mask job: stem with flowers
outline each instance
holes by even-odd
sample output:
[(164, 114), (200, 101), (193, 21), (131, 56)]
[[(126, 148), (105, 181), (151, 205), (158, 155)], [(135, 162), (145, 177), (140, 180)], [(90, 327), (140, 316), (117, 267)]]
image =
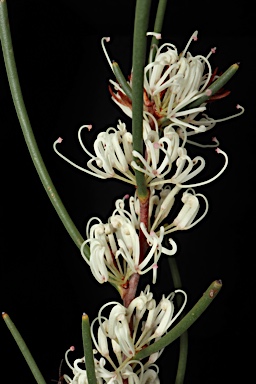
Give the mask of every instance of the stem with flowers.
[[(134, 27), (133, 50), (132, 66), (133, 70), (132, 75), (132, 80), (133, 84), (132, 89), (132, 111), (133, 117), (132, 122), (133, 150), (138, 151), (142, 156), (144, 152), (142, 135), (143, 119), (143, 87), (144, 69), (146, 54), (146, 34), (148, 27), (148, 23), (150, 12), (151, 0), (146, 1), (137, 1), (136, 5)], [(147, 228), (148, 226), (149, 191), (146, 184), (145, 176), (141, 171), (135, 170), (137, 191), (140, 207), (140, 221), (144, 223)], [(127, 291), (123, 297), (126, 308), (134, 298), (136, 293), (137, 286), (139, 279), (138, 273), (134, 274), (129, 281), (129, 286)], [(140, 241), (140, 260), (141, 262), (144, 258), (148, 247), (145, 236), (140, 229), (139, 239)], [(138, 158), (134, 157), (134, 161), (140, 166), (142, 165)], [(131, 290), (133, 294), (129, 294)], [(128, 295), (128, 300), (126, 299)]]
[[(201, 55), (193, 56), (188, 50), (191, 43), (197, 40), (197, 31), (193, 34), (183, 52), (179, 53), (173, 44), (166, 43), (158, 48), (167, 0), (159, 0), (153, 32), (149, 30), (151, 0), (137, 0), (135, 10), (132, 67), (131, 76), (126, 80), (117, 62), (110, 62), (105, 45), (109, 38), (102, 38), (102, 47), (116, 79), (109, 88), (112, 99), (131, 120), (131, 133), (120, 119), (116, 128), (111, 127), (98, 135), (94, 143), (95, 155), (89, 152), (83, 143), (83, 130), (92, 126), (85, 124), (78, 130), (78, 139), (89, 160), (85, 169), (70, 160), (57, 149), (63, 138), (58, 138), (53, 145), (54, 151), (68, 163), (80, 170), (101, 179), (115, 178), (135, 186), (135, 195), (116, 199), (114, 211), (105, 223), (94, 217), (88, 221), (85, 238), (80, 234), (65, 208), (46, 169), (32, 130), (20, 87), (9, 28), (6, 0), (1, 0), (0, 5), (0, 34), (6, 69), (15, 108), (32, 160), (47, 194), (60, 218), (95, 278), (100, 284), (111, 283), (119, 293), (122, 304), (118, 301), (106, 302), (100, 309), (96, 318), (90, 323), (87, 315), (82, 315), (82, 333), (84, 356), (70, 364), (69, 355), (75, 348), (71, 347), (66, 351), (65, 359), (74, 376), (64, 375), (64, 380), (70, 384), (84, 383), (91, 384), (112, 382), (116, 384), (159, 383), (159, 368), (155, 363), (167, 346), (180, 337), (180, 354), (175, 384), (183, 384), (185, 375), (188, 346), (187, 330), (207, 308), (222, 288), (222, 280), (213, 281), (191, 310), (184, 314), (188, 296), (182, 289), (180, 276), (174, 256), (177, 250), (177, 244), (173, 238), (168, 238), (168, 246), (163, 245), (165, 237), (178, 231), (190, 229), (204, 218), (208, 210), (208, 199), (194, 188), (212, 182), (224, 172), (228, 163), (227, 154), (218, 147), (219, 143), (216, 138), (205, 147), (215, 148), (217, 153), (223, 155), (224, 165), (215, 176), (200, 182), (191, 181), (205, 168), (205, 161), (202, 156), (190, 157), (186, 148), (190, 145), (201, 146), (189, 137), (208, 131), (219, 122), (238, 116), (245, 110), (239, 105), (237, 114), (221, 119), (213, 119), (207, 115), (207, 103), (229, 95), (223, 87), (238, 69), (238, 64), (233, 65), (221, 75), (212, 70), (209, 61), (213, 48), (206, 58)], [(148, 272), (152, 272), (152, 283), (156, 284), (159, 259), (168, 255), (174, 290), (157, 303), (148, 285), (138, 294), (137, 289), (140, 278)], [(3, 317), (28, 364), (38, 384), (45, 382), (21, 335), (5, 312)], [(181, 193), (181, 210), (174, 216), (172, 209)], [(147, 63), (147, 36), (152, 36)]]

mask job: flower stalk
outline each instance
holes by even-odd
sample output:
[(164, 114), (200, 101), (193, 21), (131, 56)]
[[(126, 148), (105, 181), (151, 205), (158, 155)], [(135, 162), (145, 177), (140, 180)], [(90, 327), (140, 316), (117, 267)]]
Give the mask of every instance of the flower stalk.
[[(133, 87), (132, 88), (132, 123), (133, 149), (142, 155), (144, 151), (143, 142), (143, 95), (144, 69), (147, 46), (147, 36), (146, 36), (150, 14), (151, 0), (137, 0), (135, 10), (134, 33), (133, 37), (132, 76)], [(134, 169), (136, 181), (137, 193), (140, 203), (140, 209), (143, 216), (147, 217), (148, 213), (147, 211), (149, 195), (149, 191), (147, 187), (144, 173)], [(123, 293), (123, 299), (125, 306), (129, 305), (131, 301), (135, 296), (139, 278), (139, 274), (134, 274), (131, 278), (128, 286)], [(145, 255), (144, 250), (146, 242), (145, 237), (140, 230), (140, 249), (141, 251), (140, 258), (143, 259)], [(137, 157), (133, 157), (134, 160), (137, 166), (143, 166), (141, 162)]]
[[(132, 116), (133, 114), (132, 123), (133, 145), (133, 149), (142, 155), (144, 150), (143, 145), (142, 133), (143, 127), (143, 94), (144, 72), (144, 68), (146, 55), (147, 41), (147, 35), (146, 37), (150, 12), (151, 0), (137, 0), (136, 5), (134, 27), (133, 47), (132, 68), (133, 68), (132, 75)], [(139, 199), (144, 202), (149, 197), (144, 174), (136, 169), (135, 173), (137, 184), (137, 191)], [(137, 157), (133, 159), (139, 167), (140, 165), (140, 160)]]
[[(162, 29), (163, 23), (164, 18), (166, 9), (167, 1), (168, 0), (159, 0), (155, 21), (154, 28), (154, 33), (158, 33), (160, 34)], [(159, 43), (159, 39), (157, 39), (155, 35), (152, 35), (151, 43), (150, 48), (151, 50), (155, 51), (152, 55), (152, 59), (153, 58), (155, 53), (156, 53), (156, 48), (157, 48)]]

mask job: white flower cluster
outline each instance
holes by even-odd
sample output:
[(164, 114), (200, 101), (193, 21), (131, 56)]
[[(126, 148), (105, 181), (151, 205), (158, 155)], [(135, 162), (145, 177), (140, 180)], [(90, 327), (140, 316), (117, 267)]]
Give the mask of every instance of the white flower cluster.
[[(139, 222), (139, 217), (138, 202), (134, 196), (129, 198), (130, 211), (124, 209), (124, 199), (118, 199), (116, 202), (116, 208), (106, 224), (103, 224), (99, 218), (95, 217), (91, 218), (87, 225), (87, 238), (81, 246), (81, 252), (84, 259), (89, 265), (93, 275), (100, 284), (108, 281), (118, 286), (125, 285), (132, 274), (137, 273), (141, 275), (146, 273), (150, 270), (153, 270), (153, 283), (156, 283), (157, 267), (157, 263), (162, 253), (169, 255), (174, 255), (177, 249), (176, 243), (172, 239), (168, 239), (173, 249), (168, 249), (162, 246), (164, 234), (164, 227), (161, 227), (159, 233), (152, 231), (148, 232), (144, 224)], [(139, 231), (140, 227), (143, 232), (147, 240), (149, 251), (143, 260), (140, 259), (140, 246)], [(87, 243), (90, 247), (90, 258), (89, 261), (82, 251)], [(93, 220), (97, 222), (92, 225)]]
[[(194, 108), (189, 107), (193, 102), (210, 93), (209, 85), (219, 77), (212, 70), (208, 59), (215, 50), (213, 48), (207, 57), (200, 55), (192, 56), (188, 49), (191, 41), (197, 39), (197, 30), (192, 36), (183, 52), (179, 54), (177, 48), (172, 44), (164, 44), (158, 48), (154, 56), (152, 52), (149, 64), (145, 67), (144, 88), (143, 135), (144, 153), (133, 150), (133, 136), (126, 128), (126, 124), (119, 120), (116, 128), (110, 127), (104, 132), (99, 133), (94, 143), (94, 154), (87, 149), (82, 140), (82, 131), (86, 128), (91, 131), (92, 125), (82, 125), (78, 132), (78, 137), (81, 147), (90, 158), (87, 162), (87, 168), (82, 167), (68, 159), (57, 150), (57, 144), (62, 142), (61, 138), (57, 139), (53, 146), (56, 153), (65, 160), (80, 170), (101, 179), (114, 178), (136, 185), (135, 170), (145, 173), (147, 186), (157, 189), (163, 184), (170, 183), (182, 188), (193, 187), (207, 183), (213, 180), (223, 172), (227, 165), (227, 156), (223, 151), (217, 148), (217, 152), (225, 155), (225, 163), (223, 168), (216, 176), (205, 182), (198, 184), (185, 184), (191, 179), (201, 172), (205, 165), (204, 159), (200, 156), (190, 158), (185, 147), (187, 143), (208, 147), (218, 147), (218, 140), (214, 138), (214, 144), (202, 145), (189, 140), (190, 136), (206, 131), (215, 126), (216, 122), (227, 120), (243, 113), (245, 109), (237, 104), (237, 108), (241, 110), (236, 114), (222, 119), (215, 120), (205, 115), (207, 101)], [(128, 116), (132, 116), (132, 102), (118, 83), (111, 80), (115, 92), (111, 90), (112, 98)], [(102, 38), (102, 46), (112, 69), (112, 64), (108, 56), (103, 42), (110, 39)], [(127, 84), (132, 88), (132, 74)]]
[[(112, 127), (108, 128), (106, 132), (99, 133), (94, 143), (95, 155), (91, 154), (84, 145), (81, 138), (81, 133), (82, 129), (89, 126), (84, 125), (79, 130), (78, 135), (81, 146), (84, 150), (91, 158), (87, 163), (88, 169), (81, 167), (70, 160), (60, 153), (57, 149), (57, 144), (62, 142), (61, 137), (54, 142), (54, 149), (56, 153), (66, 161), (75, 167), (89, 174), (102, 179), (115, 178), (136, 185), (136, 181), (134, 170), (135, 169), (145, 174), (146, 182), (149, 187), (153, 186), (157, 188), (163, 184), (169, 183), (174, 184), (182, 188), (187, 187), (184, 183), (191, 179), (201, 172), (205, 166), (205, 161), (200, 155), (192, 159), (188, 155), (185, 146), (186, 141), (182, 140), (174, 128), (169, 125), (160, 132), (156, 121), (153, 130), (151, 127), (149, 121), (145, 119), (143, 129), (143, 138), (145, 150), (145, 157), (133, 149), (132, 145), (133, 141), (132, 134), (126, 130), (126, 125), (119, 120), (116, 129)], [(227, 155), (218, 148), (218, 153), (223, 154), (226, 158), (225, 164), (218, 176), (223, 172), (227, 164)], [(138, 158), (143, 166), (139, 166), (134, 160), (134, 158)], [(188, 186), (191, 187), (208, 183), (209, 181), (198, 184), (192, 184)], [(219, 142), (214, 137), (215, 145)]]
[[(114, 178), (124, 181), (136, 186), (136, 171), (143, 173), (149, 194), (148, 205), (145, 213), (136, 193), (117, 200), (113, 211), (106, 224), (96, 217), (92, 217), (87, 224), (86, 233), (87, 238), (81, 246), (81, 254), (90, 267), (92, 274), (99, 283), (110, 282), (121, 290), (128, 287), (133, 275), (137, 276), (153, 271), (153, 284), (156, 283), (158, 263), (161, 253), (172, 257), (177, 251), (177, 245), (173, 239), (169, 238), (170, 249), (163, 245), (164, 236), (178, 230), (187, 230), (203, 219), (208, 210), (208, 202), (205, 196), (195, 192), (194, 188), (211, 182), (221, 175), (227, 167), (228, 159), (226, 153), (219, 149), (217, 139), (213, 138), (214, 143), (205, 147), (215, 147), (218, 154), (222, 154), (224, 158), (224, 165), (216, 175), (204, 181), (198, 182), (190, 182), (205, 168), (205, 160), (200, 156), (190, 157), (185, 146), (188, 143), (204, 146), (187, 139), (192, 135), (207, 131), (215, 126), (216, 122), (230, 119), (244, 112), (239, 104), (240, 113), (216, 121), (205, 114), (206, 102), (191, 108), (191, 105), (205, 95), (212, 96), (208, 87), (218, 77), (212, 69), (208, 59), (215, 51), (214, 47), (206, 58), (201, 55), (193, 56), (188, 50), (191, 41), (197, 39), (196, 31), (181, 54), (173, 44), (164, 44), (159, 48), (153, 47), (149, 62), (144, 71), (143, 154), (133, 149), (133, 135), (127, 131), (125, 123), (119, 120), (116, 128), (110, 127), (104, 132), (99, 133), (94, 143), (94, 154), (87, 149), (82, 138), (84, 128), (92, 129), (91, 125), (83, 125), (78, 132), (78, 139), (82, 148), (88, 157), (87, 168), (77, 165), (59, 152), (56, 147), (63, 139), (56, 140), (53, 146), (56, 153), (66, 161), (80, 170), (101, 179)], [(148, 287), (138, 296), (121, 304), (117, 302), (109, 302), (100, 309), (98, 316), (91, 324), (91, 335), (95, 347), (94, 356), (97, 383), (121, 384), (125, 381), (130, 384), (159, 384), (158, 368), (154, 363), (163, 351), (154, 352), (144, 364), (136, 359), (136, 354), (162, 337), (183, 310), (187, 300), (185, 292), (178, 290), (165, 297), (157, 305)], [(113, 100), (128, 116), (132, 117), (132, 101), (127, 92), (132, 88), (132, 73), (125, 91), (118, 82), (110, 81), (113, 86), (110, 90)], [(70, 384), (88, 384), (87, 372), (78, 365), (84, 362), (84, 358), (75, 360), (72, 367), (68, 359), (68, 353), (74, 348), (70, 348), (66, 353), (66, 361), (73, 373), (73, 379), (64, 374), (65, 381)], [(182, 293), (185, 301), (174, 317), (173, 299), (176, 293)], [(182, 191), (179, 213), (174, 214), (172, 209), (178, 194)], [(112, 64), (107, 54), (104, 43), (110, 39), (102, 38), (102, 46), (112, 70)], [(108, 317), (102, 314), (108, 306), (112, 307)], [(90, 249), (89, 260), (84, 250), (88, 245)], [(163, 223), (167, 217), (170, 223)], [(199, 204), (202, 199), (204, 208)], [(98, 327), (95, 333), (96, 322)]]
[(135, 177), (130, 168), (132, 160), (132, 134), (126, 130), (126, 125), (119, 120), (117, 125), (117, 129), (113, 127), (109, 127), (106, 132), (99, 133), (94, 143), (94, 147), (95, 155), (91, 154), (84, 145), (81, 137), (81, 133), (84, 128), (91, 129), (91, 125), (85, 125), (81, 126), (78, 132), (78, 138), (82, 148), (90, 158), (90, 159), (87, 163), (89, 170), (81, 167), (64, 156), (57, 150), (56, 145), (62, 142), (62, 138), (58, 138), (54, 143), (54, 150), (58, 155), (75, 167), (89, 174), (102, 179), (111, 178), (116, 178), (135, 185)]
[[(197, 40), (198, 31), (195, 31), (189, 40), (184, 50), (179, 54), (175, 45), (168, 43), (163, 44), (158, 48), (154, 46), (151, 47), (149, 62), (144, 69), (144, 112), (147, 112), (158, 120), (158, 126), (167, 125), (167, 124), (180, 130), (180, 135), (185, 137), (209, 130), (214, 127), (217, 123), (238, 116), (245, 110), (239, 105), (236, 107), (241, 110), (237, 114), (221, 119), (215, 119), (211, 118), (205, 113), (207, 102), (203, 102), (198, 106), (190, 108), (190, 105), (198, 100), (203, 96), (213, 100), (212, 92), (209, 86), (219, 77), (212, 69), (209, 60), (210, 56), (216, 51), (216, 48), (212, 48), (207, 56), (199, 55), (193, 56), (188, 50), (191, 42)], [(129, 97), (126, 92), (117, 81), (110, 80), (114, 90), (110, 87), (112, 99), (122, 110), (127, 116), (132, 117), (132, 101)], [(111, 40), (108, 38), (102, 38), (102, 44), (103, 50), (112, 69), (112, 65), (103, 42)], [(221, 90), (218, 94), (217, 98), (225, 97), (230, 92)], [(132, 90), (132, 73), (127, 83)]]
[[(105, 225), (98, 217), (93, 217), (88, 221), (86, 233), (88, 239), (83, 242), (81, 249), (81, 254), (90, 267), (93, 275), (98, 282), (102, 284), (108, 281), (118, 286), (122, 286), (126, 284), (132, 274), (137, 273), (141, 275), (153, 270), (153, 276), (152, 283), (156, 284), (158, 263), (161, 253), (170, 256), (175, 254), (177, 250), (177, 246), (174, 240), (169, 237), (169, 242), (171, 249), (164, 247), (162, 243), (165, 235), (178, 230), (187, 230), (199, 222), (206, 214), (208, 210), (208, 202), (204, 195), (194, 193), (194, 189), (189, 189), (184, 192), (181, 200), (183, 204), (180, 210), (171, 223), (165, 226), (161, 225), (162, 221), (168, 216), (173, 206), (175, 200), (175, 196), (181, 188), (177, 187), (171, 189), (167, 187), (160, 189), (159, 196), (154, 189), (151, 189), (149, 204), (149, 208), (148, 227), (151, 229), (148, 231), (145, 224), (140, 221), (140, 213), (139, 202), (136, 194), (130, 197), (126, 196), (122, 199), (116, 201), (116, 208)], [(143, 260), (141, 260), (140, 239), (140, 230), (144, 235), (148, 246), (148, 250)], [(206, 206), (202, 214), (195, 220), (199, 211), (200, 206), (199, 201), (200, 196), (204, 201)], [(84, 255), (84, 248), (86, 244), (90, 246), (90, 260)], [(125, 200), (129, 200), (129, 210), (125, 210)]]
[[(158, 368), (154, 363), (162, 353), (163, 349), (150, 355), (144, 363), (133, 358), (138, 352), (161, 338), (168, 330), (181, 313), (186, 305), (187, 299), (186, 293), (180, 289), (170, 293), (166, 298), (164, 294), (158, 305), (149, 289), (148, 285), (145, 290), (131, 302), (127, 309), (118, 302), (110, 302), (102, 306), (99, 311), (98, 316), (91, 324), (91, 332), (92, 338), (95, 348), (94, 355), (100, 354), (100, 359), (94, 358), (97, 383), (102, 383), (123, 384), (123, 380), (128, 378), (129, 384), (159, 384), (158, 372)], [(72, 370), (74, 376), (72, 380), (68, 375), (63, 375), (66, 382), (70, 384), (88, 384), (86, 369), (79, 368), (78, 363), (84, 363), (84, 358), (75, 360), (73, 367), (70, 363), (67, 357), (69, 352), (75, 348), (71, 347), (66, 353), (66, 360), (67, 364)], [(184, 300), (182, 305), (174, 316), (175, 309), (173, 301), (175, 295), (180, 293), (184, 295)], [(104, 308), (112, 306), (108, 318), (103, 314)], [(97, 331), (93, 331), (97, 322), (98, 324)], [(132, 331), (129, 330), (132, 323)]]
[[(172, 255), (176, 254), (177, 246), (173, 239), (169, 239), (170, 250), (162, 245), (164, 236), (178, 230), (186, 230), (197, 224), (208, 212), (208, 202), (204, 195), (195, 192), (194, 188), (211, 182), (223, 173), (228, 163), (228, 156), (220, 149), (216, 147), (216, 152), (223, 155), (225, 162), (220, 171), (212, 178), (199, 182), (190, 182), (205, 169), (205, 159), (201, 156), (190, 157), (185, 146), (189, 141), (189, 135), (205, 131), (216, 124), (209, 118), (195, 122), (194, 118), (205, 109), (205, 105), (189, 111), (183, 110), (186, 106), (201, 96), (212, 79), (212, 72), (208, 59), (210, 55), (204, 58), (200, 55), (193, 57), (187, 50), (192, 39), (196, 37), (195, 33), (180, 56), (175, 46), (166, 43), (158, 49), (154, 58), (145, 68), (145, 79), (144, 83), (146, 99), (143, 115), (143, 137), (144, 153), (133, 150), (133, 135), (127, 131), (125, 123), (119, 120), (116, 128), (110, 127), (104, 132), (99, 133), (93, 145), (95, 154), (91, 153), (83, 143), (82, 134), (84, 128), (92, 129), (91, 125), (83, 125), (78, 132), (78, 139), (82, 148), (88, 157), (87, 168), (79, 166), (57, 151), (57, 145), (62, 139), (55, 140), (54, 149), (63, 159), (84, 172), (102, 179), (115, 178), (136, 185), (135, 171), (143, 172), (149, 192), (148, 224), (140, 220), (140, 205), (136, 195), (129, 198), (129, 209), (124, 209), (124, 200), (117, 200), (115, 210), (106, 223), (95, 217), (89, 221), (86, 232), (87, 238), (81, 248), (82, 255), (90, 267), (93, 275), (99, 283), (110, 282), (117, 286), (124, 286), (134, 273), (141, 275), (153, 270), (153, 283), (156, 282), (158, 262), (161, 254)], [(181, 199), (182, 207), (176, 217), (169, 223), (163, 223), (170, 213), (174, 205), (176, 196), (183, 188)], [(117, 89), (117, 94), (112, 93), (112, 97), (121, 107), (124, 94), (117, 84), (112, 82)], [(141, 233), (145, 237), (148, 248), (145, 255), (141, 250)], [(87, 244), (90, 248), (90, 260), (84, 254), (84, 248)], [(217, 147), (219, 143), (215, 137), (212, 145), (207, 146)], [(200, 209), (200, 199), (204, 201), (205, 210)], [(164, 124), (160, 125), (163, 118), (168, 118)], [(208, 73), (204, 75), (205, 65), (208, 69)], [(128, 113), (127, 104), (123, 110)], [(191, 123), (185, 123), (188, 118)], [(132, 78), (129, 83), (132, 87)]]

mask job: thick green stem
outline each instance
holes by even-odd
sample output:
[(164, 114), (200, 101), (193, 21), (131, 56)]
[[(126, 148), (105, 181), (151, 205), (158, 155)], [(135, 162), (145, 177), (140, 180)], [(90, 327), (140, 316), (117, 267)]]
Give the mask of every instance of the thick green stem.
[(13, 337), (15, 340), (27, 363), (35, 379), (38, 384), (46, 384), (46, 382), (43, 377), (37, 365), (28, 348), (24, 340), (16, 327), (10, 318), (7, 313), (3, 313), (2, 316)]
[(97, 382), (95, 372), (95, 367), (93, 353), (92, 343), (91, 339), (90, 324), (88, 316), (89, 315), (83, 314), (82, 319), (82, 333), (83, 345), (85, 360), (85, 364), (88, 382), (88, 384), (97, 384)]
[[(140, 275), (138, 273), (134, 273), (129, 280), (127, 289), (123, 289), (122, 295), (124, 306), (128, 307), (130, 303), (135, 297), (137, 291), (137, 287), (140, 279)], [(148, 223), (149, 201), (149, 193), (148, 196), (145, 202), (140, 201), (140, 222), (144, 224), (147, 229), (148, 227)], [(140, 257), (139, 261), (140, 263), (144, 260), (146, 253), (148, 249), (148, 244), (145, 236), (142, 230), (140, 229), (139, 235), (140, 249)]]
[[(27, 145), (33, 162), (42, 183), (46, 191), (48, 196), (59, 216), (66, 229), (76, 245), (80, 248), (84, 240), (71, 219), (62, 202), (55, 188), (43, 161), (34, 136), (26, 109), (23, 98), (20, 86), (13, 49), (8, 19), (7, 5), (5, 0), (0, 0), (0, 34), (2, 47), (6, 70), (12, 96), (16, 111), (23, 133)], [(89, 247), (85, 247), (84, 252), (89, 259)]]
[[(151, 0), (137, 0), (135, 12), (134, 33), (133, 39), (132, 76), (132, 123), (133, 145), (133, 149), (143, 155), (143, 138), (142, 134), (143, 130), (143, 114), (144, 70), (147, 45), (147, 36), (146, 36), (148, 25), (151, 2)], [(135, 170), (136, 181), (138, 190), (138, 195), (139, 199), (145, 199), (148, 193), (144, 174), (142, 172)], [(134, 159), (139, 166), (142, 166), (136, 157), (135, 159)]]
[(140, 360), (160, 350), (170, 344), (184, 333), (200, 316), (207, 308), (212, 302), (219, 292), (222, 286), (221, 280), (216, 280), (210, 285), (203, 295), (190, 311), (180, 320), (178, 324), (159, 340), (142, 350), (137, 353), (133, 358), (135, 360)]

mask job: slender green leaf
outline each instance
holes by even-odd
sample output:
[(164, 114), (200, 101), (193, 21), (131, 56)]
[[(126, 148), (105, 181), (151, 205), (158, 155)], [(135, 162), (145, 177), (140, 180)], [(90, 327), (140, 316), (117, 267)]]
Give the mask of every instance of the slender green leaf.
[[(167, 1), (168, 0), (159, 0), (156, 16), (155, 21), (154, 28), (153, 32), (157, 33), (161, 33), (166, 9)], [(155, 36), (152, 36), (151, 42), (151, 49), (154, 49), (156, 53), (156, 49), (152, 47), (158, 47), (159, 41)], [(154, 58), (154, 54), (152, 58), (153, 60)]]
[(130, 86), (127, 82), (127, 81), (122, 72), (117, 62), (113, 62), (112, 64), (112, 68), (118, 82), (122, 88), (129, 99), (132, 100), (132, 90)]
[(27, 363), (34, 377), (38, 384), (46, 384), (46, 382), (43, 377), (35, 361), (26, 344), (24, 340), (16, 327), (10, 318), (7, 313), (3, 313), (2, 316), (13, 337), (15, 340)]
[(210, 285), (203, 295), (191, 310), (180, 320), (178, 324), (159, 340), (142, 350), (137, 353), (133, 358), (135, 360), (140, 360), (160, 350), (170, 344), (175, 340), (193, 324), (200, 316), (213, 301), (219, 292), (222, 286), (221, 280), (216, 280)]
[(95, 373), (95, 369), (93, 353), (93, 352), (90, 329), (90, 324), (88, 315), (84, 314), (83, 313), (82, 320), (82, 330), (83, 346), (85, 359), (85, 363), (88, 381), (88, 384), (97, 384), (96, 376)]
[[(66, 229), (76, 245), (80, 248), (84, 240), (66, 210), (57, 192), (46, 168), (38, 147), (30, 122), (24, 102), (17, 71), (14, 53), (9, 25), (6, 1), (0, 1), (0, 35), (5, 65), (11, 92), (15, 108), (30, 155), (42, 183), (50, 200), (53, 205)], [(89, 247), (85, 246), (85, 254), (89, 259)]]

